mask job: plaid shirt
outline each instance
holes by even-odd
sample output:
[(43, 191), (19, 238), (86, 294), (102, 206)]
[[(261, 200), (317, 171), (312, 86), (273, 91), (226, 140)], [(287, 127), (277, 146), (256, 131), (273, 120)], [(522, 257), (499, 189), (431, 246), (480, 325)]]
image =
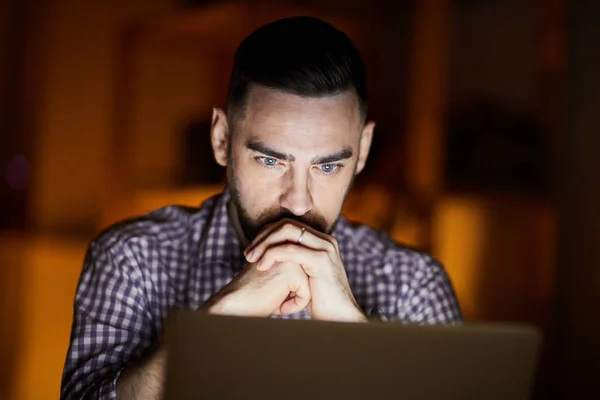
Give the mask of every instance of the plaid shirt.
[[(210, 198), (198, 209), (170, 206), (155, 211), (139, 219), (117, 225), (99, 236), (89, 246), (75, 297), (72, 333), (62, 380), (61, 398), (91, 398), (116, 399), (116, 382), (123, 368), (129, 363), (142, 357), (155, 347), (169, 314), (176, 308), (196, 309), (227, 284), (245, 265), (242, 246), (230, 221), (227, 205), (231, 194), (226, 190), (223, 194)], [(365, 313), (382, 318), (417, 323), (453, 323), (461, 320), (459, 307), (451, 284), (442, 266), (428, 255), (398, 246), (385, 234), (360, 225), (354, 226), (341, 217), (332, 234), (337, 239), (353, 294)], [(304, 310), (287, 318), (310, 318)]]

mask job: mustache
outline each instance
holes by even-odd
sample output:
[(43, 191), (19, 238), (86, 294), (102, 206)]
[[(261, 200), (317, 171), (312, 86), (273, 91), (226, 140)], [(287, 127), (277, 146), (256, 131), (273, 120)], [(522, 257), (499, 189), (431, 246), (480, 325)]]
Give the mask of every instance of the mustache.
[(261, 230), (267, 225), (278, 222), (284, 219), (290, 219), (306, 225), (322, 233), (327, 233), (327, 221), (320, 215), (313, 212), (309, 212), (303, 215), (299, 216), (285, 208), (280, 208), (275, 210), (270, 210), (259, 216), (259, 225)]

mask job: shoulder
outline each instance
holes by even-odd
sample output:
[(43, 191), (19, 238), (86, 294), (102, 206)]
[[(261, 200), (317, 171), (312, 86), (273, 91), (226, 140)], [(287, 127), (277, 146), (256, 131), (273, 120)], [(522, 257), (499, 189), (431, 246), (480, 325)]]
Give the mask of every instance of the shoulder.
[(98, 257), (109, 255), (117, 261), (122, 258), (134, 258), (138, 261), (142, 261), (155, 253), (180, 251), (186, 251), (194, 241), (198, 241), (205, 230), (217, 200), (217, 196), (207, 200), (199, 207), (189, 207), (173, 205), (160, 208), (142, 216), (128, 219), (115, 224), (107, 228), (100, 233), (91, 241), (89, 252)]
[(365, 225), (361, 224), (351, 223), (344, 219), (340, 219), (340, 224), (339, 231), (342, 232), (343, 240), (349, 243), (353, 250), (362, 258), (373, 260), (373, 265), (377, 265), (383, 268), (391, 269), (406, 273), (411, 271), (415, 272), (419, 270), (433, 272), (442, 268), (440, 263), (427, 253), (418, 250), (398, 243), (391, 238), (387, 232), (375, 230)]
[(366, 226), (350, 224), (344, 221), (345, 238), (355, 250), (359, 260), (363, 260), (363, 266), (373, 278), (374, 282), (381, 286), (382, 295), (386, 300), (384, 306), (387, 315), (393, 318), (414, 322), (455, 322), (461, 319), (460, 311), (452, 284), (442, 264), (429, 254), (397, 243), (385, 232), (374, 230)]

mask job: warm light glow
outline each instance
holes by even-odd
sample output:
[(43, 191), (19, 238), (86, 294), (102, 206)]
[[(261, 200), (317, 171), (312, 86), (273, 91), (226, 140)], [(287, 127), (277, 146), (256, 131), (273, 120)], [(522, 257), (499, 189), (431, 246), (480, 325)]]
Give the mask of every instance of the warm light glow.
[(17, 281), (10, 284), (19, 285), (16, 298), (10, 299), (12, 306), (17, 308), (20, 316), (8, 324), (18, 333), (16, 352), (17, 359), (12, 371), (14, 379), (11, 389), (14, 399), (54, 399), (59, 397), (60, 382), (68, 344), (73, 310), (73, 299), (87, 244), (87, 240), (58, 239), (53, 236), (28, 236), (12, 237), (0, 236), (0, 249), (11, 249), (0, 253), (0, 265), (4, 268), (20, 268)]
[(547, 317), (548, 303), (553, 288), (556, 242), (555, 211), (550, 204), (528, 198), (473, 195), (444, 196), (437, 204), (434, 213), (433, 240), (433, 254), (443, 262), (453, 282), (465, 316), (469, 319), (536, 321), (540, 323)]
[(208, 198), (219, 193), (224, 189), (224, 185), (215, 185), (217, 186), (195, 187), (172, 189), (138, 190), (124, 195), (120, 198), (106, 207), (103, 211), (99, 226), (100, 230), (124, 219), (143, 215), (162, 207), (169, 205), (181, 205), (191, 207), (197, 207)]
[(453, 282), (465, 318), (473, 318), (479, 314), (478, 305), (477, 289), (479, 284), (479, 275), (486, 267), (480, 263), (486, 258), (483, 252), (485, 242), (489, 240), (486, 236), (486, 229), (489, 224), (488, 216), (482, 204), (472, 199), (464, 198), (448, 198), (441, 200), (436, 210), (433, 233), (433, 242), (435, 249), (435, 254), (444, 264)]

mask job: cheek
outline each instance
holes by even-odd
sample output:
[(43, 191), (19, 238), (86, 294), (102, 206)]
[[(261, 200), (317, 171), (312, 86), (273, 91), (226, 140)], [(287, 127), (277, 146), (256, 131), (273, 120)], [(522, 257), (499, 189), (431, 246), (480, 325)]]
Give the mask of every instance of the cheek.
[(279, 194), (277, 189), (282, 185), (274, 178), (274, 174), (270, 174), (258, 165), (254, 159), (243, 158), (235, 161), (234, 175), (236, 183), (236, 187), (242, 203), (251, 216), (257, 216), (266, 209), (270, 209), (278, 205)]
[(271, 193), (275, 189), (281, 185), (276, 184), (278, 181), (277, 175), (262, 167), (252, 158), (245, 157), (240, 159), (235, 165), (235, 173), (238, 184), (244, 188), (244, 190), (249, 190), (253, 192), (259, 192), (266, 188), (270, 188)]
[(318, 184), (314, 185), (313, 194), (313, 200), (315, 204), (315, 208), (330, 222), (334, 221), (339, 215), (341, 211), (345, 197), (352, 178), (342, 173), (340, 177), (320, 179)]

